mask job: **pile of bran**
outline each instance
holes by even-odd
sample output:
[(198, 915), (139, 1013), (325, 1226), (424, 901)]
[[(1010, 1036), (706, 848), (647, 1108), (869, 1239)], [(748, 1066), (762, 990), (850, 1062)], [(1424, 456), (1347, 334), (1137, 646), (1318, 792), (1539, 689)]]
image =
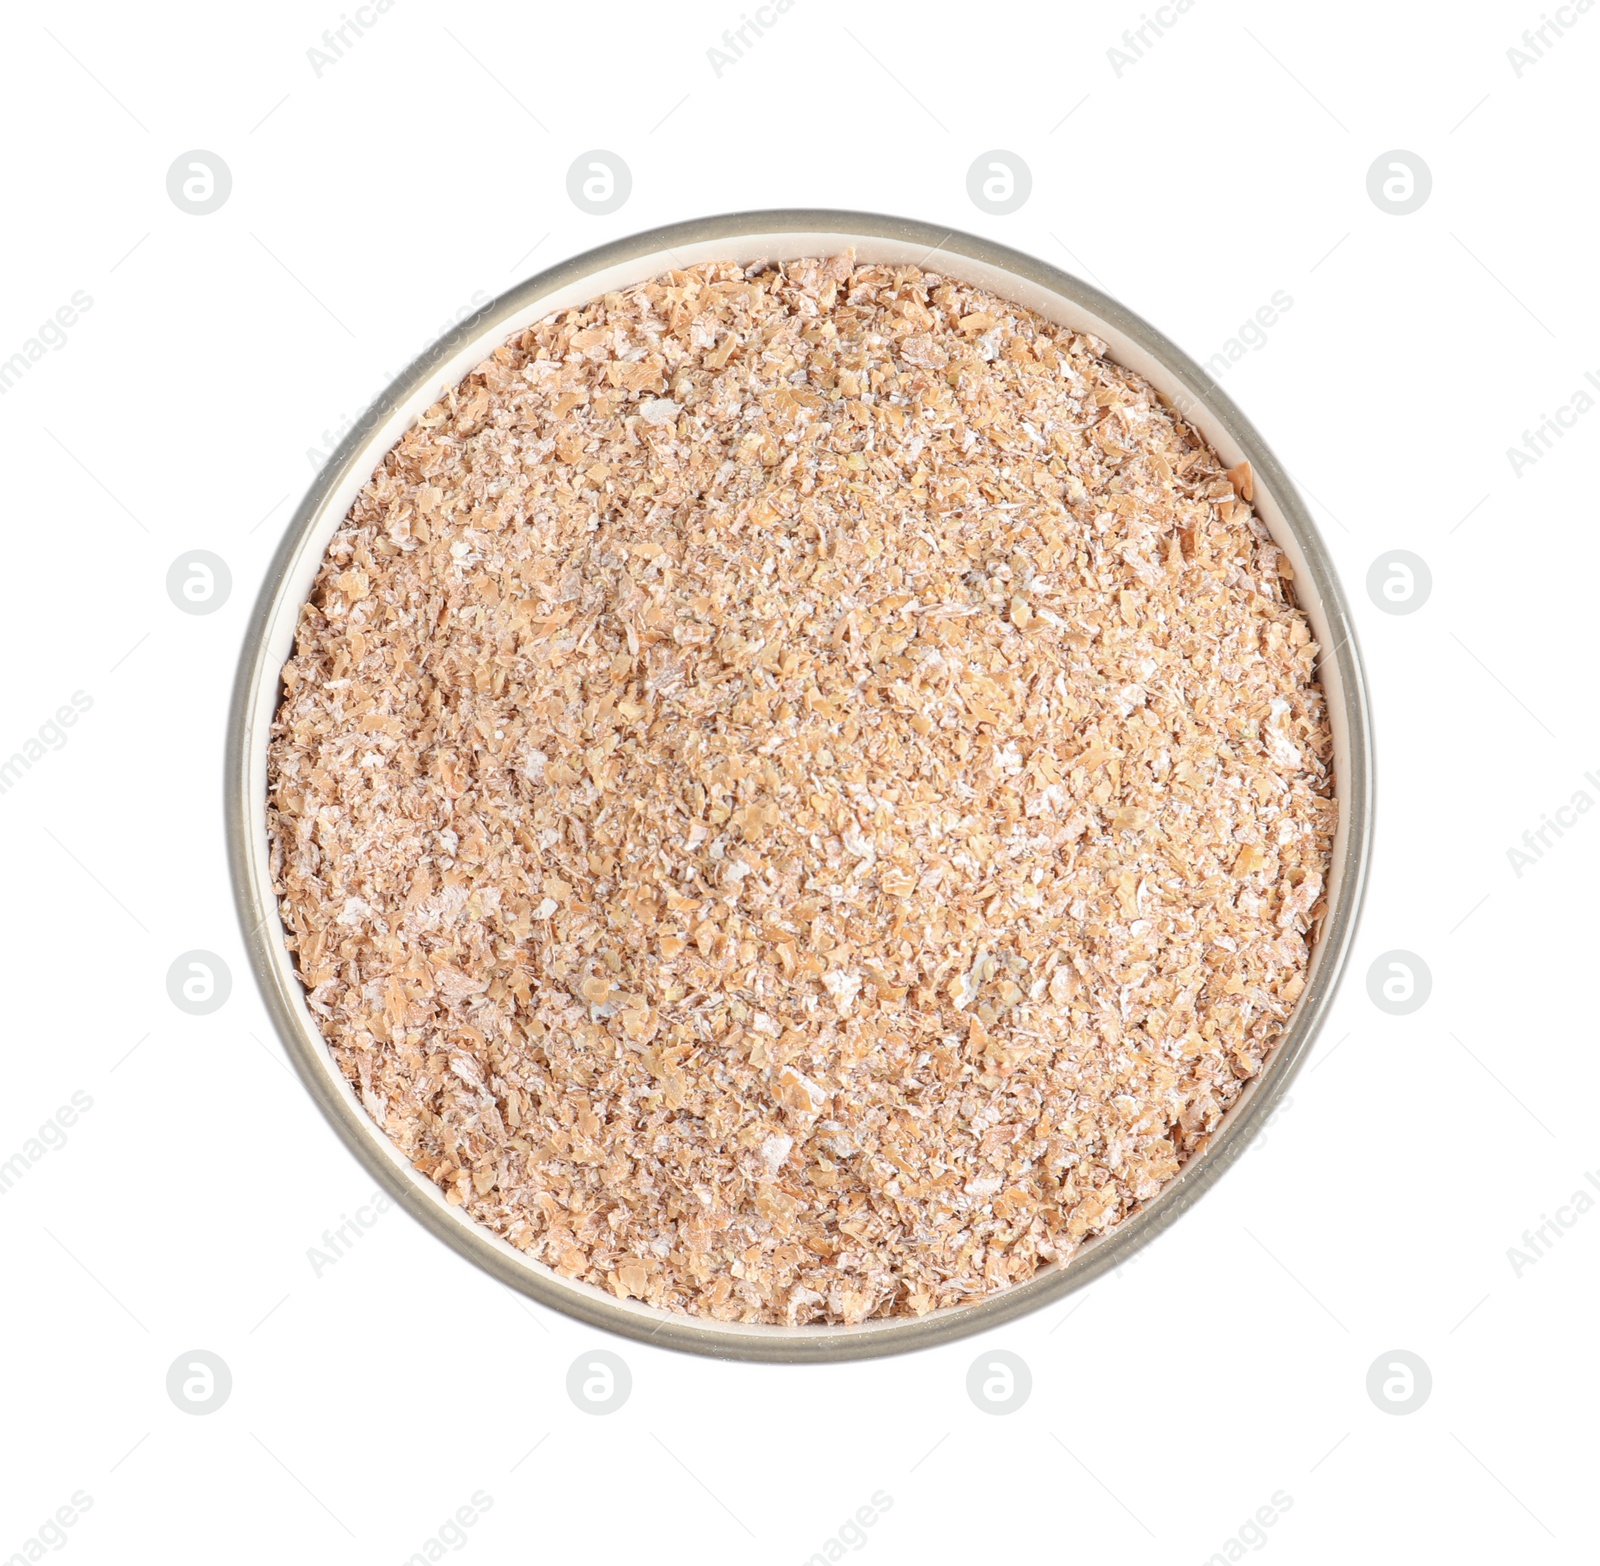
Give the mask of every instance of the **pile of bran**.
[(334, 538), (301, 619), (271, 746), (268, 818), (279, 903), (313, 1015), (369, 1114), (455, 1205), (555, 1272), (674, 1311), (748, 1322), (839, 1323), (958, 1305), (1025, 1279), (1127, 1216), (1198, 1151), (1278, 1041), (1307, 977), (1336, 821), (1327, 712), (1289, 566), (1253, 512), (1249, 468), (1228, 471), (1196, 431), (1093, 339), (917, 266), (865, 266), (848, 255), (770, 265), (697, 265), (548, 318), (494, 351), (388, 453)]

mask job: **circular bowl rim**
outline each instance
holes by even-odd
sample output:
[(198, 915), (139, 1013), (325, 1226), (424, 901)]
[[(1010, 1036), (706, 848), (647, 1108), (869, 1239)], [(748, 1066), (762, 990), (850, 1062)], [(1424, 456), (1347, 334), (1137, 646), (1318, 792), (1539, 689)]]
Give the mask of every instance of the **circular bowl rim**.
[[(1147, 322), (1098, 288), (1029, 254), (955, 228), (881, 214), (832, 209), (778, 208), (707, 216), (641, 231), (566, 259), (512, 287), (431, 345), (400, 374), (353, 427), (312, 482), (270, 563), (246, 629), (228, 717), (224, 805), (229, 870), (244, 946), (273, 1023), (301, 1080), (349, 1149), (395, 1200), (448, 1245), (502, 1283), (587, 1325), (663, 1348), (727, 1359), (780, 1363), (840, 1362), (925, 1349), (997, 1327), (1064, 1297), (1126, 1261), (1206, 1193), (1255, 1137), (1297, 1073), (1328, 1014), (1351, 950), (1367, 885), (1373, 830), (1373, 733), (1364, 672), (1347, 603), (1320, 533), (1289, 476), (1252, 424), (1198, 363)], [(1151, 1200), (1069, 1258), (995, 1294), (919, 1317), (876, 1318), (860, 1324), (793, 1327), (725, 1322), (653, 1308), (556, 1275), (445, 1202), (358, 1104), (308, 1011), (289, 962), (276, 896), (261, 882), (253, 835), (264, 821), (265, 800), (255, 798), (256, 742), (267, 743), (258, 714), (269, 671), (275, 712), (281, 685), (267, 664), (268, 638), (301, 546), (324, 522), (329, 501), (362, 463), (369, 474), (393, 443), (371, 449), (388, 415), (433, 378), (472, 340), (491, 341), (494, 328), (534, 301), (615, 266), (684, 246), (765, 236), (815, 234), (899, 244), (931, 254), (945, 248), (1053, 293), (1106, 322), (1159, 363), (1245, 456), (1299, 549), (1329, 633), (1337, 637), (1333, 650), (1347, 735), (1348, 766), (1336, 779), (1343, 843), (1335, 868), (1338, 890), (1325, 919), (1311, 974), (1283, 1038), (1209, 1141)]]

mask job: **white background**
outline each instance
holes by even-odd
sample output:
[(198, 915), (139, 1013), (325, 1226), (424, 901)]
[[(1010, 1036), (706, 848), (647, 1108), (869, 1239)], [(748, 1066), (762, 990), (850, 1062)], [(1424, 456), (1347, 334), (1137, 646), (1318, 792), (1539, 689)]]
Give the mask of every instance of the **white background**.
[[(1505, 451), (1597, 372), (1592, 95), (1600, 12), (1587, 12), (1519, 78), (1507, 58), (1536, 5), (1295, 7), (1200, 0), (1120, 78), (1106, 57), (1138, 6), (889, 8), (800, 0), (720, 79), (706, 57), (740, 4), (539, 8), (400, 0), (319, 79), (307, 57), (339, 5), (34, 7), (7, 23), (0, 359), (81, 288), (94, 306), (0, 401), (6, 561), (0, 756), (18, 747), (79, 689), (93, 708), (0, 801), (7, 992), (0, 1161), (80, 1089), (94, 1107), (0, 1199), (0, 1559), (81, 1489), (93, 1500), (59, 1548), (77, 1562), (405, 1562), (478, 1489), (494, 1498), (460, 1552), (474, 1561), (806, 1562), (876, 1490), (894, 1499), (859, 1551), (875, 1563), (986, 1559), (1202, 1563), (1279, 1489), (1294, 1500), (1259, 1548), (1276, 1561), (1580, 1561), (1589, 1557), (1600, 1210), (1516, 1277), (1506, 1252), (1600, 1168), (1591, 945), (1600, 813), (1586, 817), (1518, 878), (1506, 851), (1600, 769), (1592, 674), (1596, 410), (1518, 478)], [(1203, 360), (1279, 289), (1294, 304), (1224, 381), (1307, 491), (1353, 602), (1376, 709), (1380, 813), (1372, 894), (1336, 1013), (1277, 1122), (1212, 1195), (1118, 1275), (996, 1335), (909, 1358), (810, 1370), (712, 1363), (612, 1341), (519, 1299), (393, 1212), (318, 1278), (306, 1253), (372, 1190), (289, 1070), (246, 971), (227, 884), (220, 813), (224, 712), (245, 615), (319, 448), (464, 305), (609, 237), (716, 210), (794, 204), (883, 209), (982, 233), (1089, 275)], [(568, 1364), (597, 1345), (627, 1359), (634, 1393), (608, 1418), (581, 1414), (564, 1392)], [(986, 1346), (1020, 1353), (1035, 1383), (1021, 1411), (992, 1418), (967, 1399), (966, 1368)], [(221, 953), (235, 975), (229, 1003), (196, 1019), (168, 1002), (167, 966), (191, 947)], [(1396, 1019), (1368, 1001), (1366, 967), (1391, 947), (1420, 953), (1435, 978), (1427, 1005)], [(164, 188), (168, 165), (193, 147), (220, 154), (234, 176), (229, 202), (204, 218), (179, 211)], [(586, 216), (565, 195), (568, 164), (592, 147), (625, 159), (634, 191), (615, 216)], [(229, 563), (233, 595), (210, 617), (179, 614), (163, 585), (171, 561), (201, 547)], [(986, 216), (966, 196), (968, 165), (996, 147), (1027, 161), (1034, 191), (1016, 215)], [(1433, 596), (1411, 616), (1381, 614), (1364, 591), (1369, 565), (1399, 547), (1429, 562)], [(165, 1393), (167, 1366), (194, 1347), (225, 1359), (234, 1390), (216, 1414), (189, 1417)], [(1433, 195), (1413, 216), (1380, 212), (1365, 190), (1372, 160), (1398, 147), (1431, 167)], [(1433, 1395), (1405, 1418), (1379, 1411), (1365, 1391), (1369, 1364), (1397, 1347), (1427, 1361)]]

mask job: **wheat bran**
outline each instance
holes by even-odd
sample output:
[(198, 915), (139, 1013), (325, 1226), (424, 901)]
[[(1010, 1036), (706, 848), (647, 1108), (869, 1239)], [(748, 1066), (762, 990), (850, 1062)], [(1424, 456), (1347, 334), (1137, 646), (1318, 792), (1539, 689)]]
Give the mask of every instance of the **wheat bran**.
[(312, 1013), (370, 1115), (455, 1205), (557, 1273), (672, 1310), (743, 1322), (836, 1323), (957, 1305), (1024, 1279), (1128, 1215), (1198, 1150), (1278, 1041), (1307, 975), (1336, 820), (1325, 704), (1287, 563), (1253, 512), (1249, 468), (1232, 470), (1101, 343), (937, 274), (839, 257), (769, 266), (699, 265), (553, 316), (497, 349), (387, 454), (333, 540), (300, 621), (271, 747), (268, 817), (276, 891)]

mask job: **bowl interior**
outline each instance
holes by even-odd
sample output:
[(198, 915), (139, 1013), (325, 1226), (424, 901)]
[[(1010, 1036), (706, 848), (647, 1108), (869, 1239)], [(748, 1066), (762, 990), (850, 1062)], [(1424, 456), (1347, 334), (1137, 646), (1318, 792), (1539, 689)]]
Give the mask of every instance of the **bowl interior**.
[[(916, 1348), (996, 1325), (1080, 1286), (1125, 1258), (1187, 1208), (1245, 1145), (1286, 1086), (1315, 1035), (1349, 946), (1362, 889), (1369, 838), (1370, 760), (1361, 669), (1341, 593), (1323, 545), (1288, 476), (1247, 421), (1192, 360), (1116, 301), (1063, 272), (975, 237), (914, 223), (855, 213), (759, 213), (678, 225), (575, 258), (509, 291), (423, 354), (370, 409), (319, 475), (293, 520), (261, 593), (246, 640), (230, 732), (229, 830), (235, 889), (250, 955), (275, 1022), (303, 1079), (353, 1150), (400, 1202), (455, 1248), (514, 1288), (594, 1325), (666, 1346), (725, 1357), (791, 1361), (857, 1358)], [(1319, 666), (1332, 729), (1339, 814), (1324, 922), (1306, 986), (1282, 1043), (1228, 1113), (1209, 1144), (1151, 1201), (1108, 1234), (1090, 1240), (1070, 1259), (984, 1300), (916, 1317), (797, 1328), (723, 1323), (668, 1313), (553, 1274), (447, 1203), (368, 1116), (327, 1050), (294, 973), (271, 883), (265, 815), (268, 740), (297, 620), (330, 540), (381, 459), (424, 410), (506, 339), (541, 318), (676, 268), (709, 261), (785, 260), (851, 249), (864, 261), (914, 264), (986, 289), (1105, 342), (1113, 359), (1142, 375), (1198, 429), (1229, 465), (1249, 459), (1255, 473), (1255, 509), (1294, 569), (1297, 597), (1324, 652)]]

